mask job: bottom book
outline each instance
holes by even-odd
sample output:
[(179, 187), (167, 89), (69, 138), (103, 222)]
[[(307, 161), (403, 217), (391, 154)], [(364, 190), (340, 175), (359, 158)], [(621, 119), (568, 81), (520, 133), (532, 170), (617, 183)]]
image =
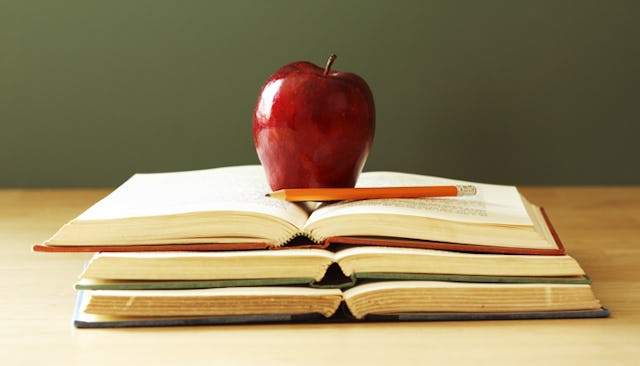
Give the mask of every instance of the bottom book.
[(601, 306), (588, 284), (527, 283), (523, 284), (501, 283), (461, 283), (441, 281), (376, 281), (355, 286), (346, 290), (285, 286), (241, 287), (177, 290), (79, 290), (73, 325), (79, 328), (129, 327), (144, 326), (164, 326), (296, 322), (396, 321), (480, 320), (608, 317), (610, 312)]

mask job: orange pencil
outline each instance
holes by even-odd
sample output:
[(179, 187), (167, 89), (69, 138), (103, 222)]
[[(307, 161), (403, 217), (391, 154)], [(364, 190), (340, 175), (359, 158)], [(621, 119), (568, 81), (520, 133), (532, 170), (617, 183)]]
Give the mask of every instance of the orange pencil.
[(460, 185), (456, 186), (418, 186), (396, 187), (349, 188), (303, 188), (283, 189), (267, 194), (268, 197), (294, 202), (309, 201), (326, 201), (349, 200), (389, 198), (414, 198), (475, 195), (477, 191), (476, 187), (472, 185)]

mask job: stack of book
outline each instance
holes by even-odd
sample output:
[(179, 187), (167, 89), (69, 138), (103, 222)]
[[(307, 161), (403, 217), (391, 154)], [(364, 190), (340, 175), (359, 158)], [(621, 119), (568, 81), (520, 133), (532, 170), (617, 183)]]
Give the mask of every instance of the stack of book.
[[(510, 319), (604, 317), (610, 315), (594, 295), (588, 278), (576, 260), (567, 254), (543, 209), (524, 199), (515, 187), (474, 183), (478, 192), (475, 196), (455, 197), (351, 200), (319, 204), (287, 202), (265, 196), (269, 189), (261, 166), (240, 166), (186, 172), (137, 174), (58, 231), (47, 242), (33, 246), (38, 252), (97, 252), (86, 265), (75, 286), (79, 294), (73, 322), (78, 327), (107, 327), (281, 322), (364, 321), (410, 321), (476, 319)], [(357, 184), (363, 187), (453, 185), (469, 182), (395, 172), (363, 172)]]

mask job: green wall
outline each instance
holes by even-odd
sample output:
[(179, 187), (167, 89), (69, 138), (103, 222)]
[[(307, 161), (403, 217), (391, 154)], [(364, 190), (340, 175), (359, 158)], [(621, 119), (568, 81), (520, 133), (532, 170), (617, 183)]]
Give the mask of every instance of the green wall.
[(515, 184), (640, 184), (640, 147), (640, 1), (138, 1), (0, 1), (0, 187), (50, 187), (115, 186), (135, 172), (184, 170), (258, 162), (253, 146), (251, 127), (253, 107), (262, 83), (280, 66), (299, 59), (324, 64), (331, 51), (339, 54), (333, 69), (358, 73), (368, 81), (376, 98), (377, 132), (366, 170), (396, 170), (482, 181)]

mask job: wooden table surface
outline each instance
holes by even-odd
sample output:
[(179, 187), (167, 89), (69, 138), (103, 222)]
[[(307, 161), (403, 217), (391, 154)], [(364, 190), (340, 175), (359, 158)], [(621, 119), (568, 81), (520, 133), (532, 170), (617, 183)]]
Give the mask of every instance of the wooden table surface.
[(344, 324), (318, 325), (261, 325), (118, 329), (75, 329), (70, 320), (76, 296), (72, 286), (89, 254), (32, 254), (31, 246), (46, 239), (61, 226), (106, 194), (109, 190), (0, 190), (0, 365), (162, 365), (166, 364), (183, 365), (323, 365), (338, 364), (361, 365), (435, 364), (514, 365), (640, 365), (640, 187), (523, 187), (520, 191), (532, 201), (545, 207), (569, 253), (579, 261), (592, 279), (595, 293), (613, 314), (607, 319)]

